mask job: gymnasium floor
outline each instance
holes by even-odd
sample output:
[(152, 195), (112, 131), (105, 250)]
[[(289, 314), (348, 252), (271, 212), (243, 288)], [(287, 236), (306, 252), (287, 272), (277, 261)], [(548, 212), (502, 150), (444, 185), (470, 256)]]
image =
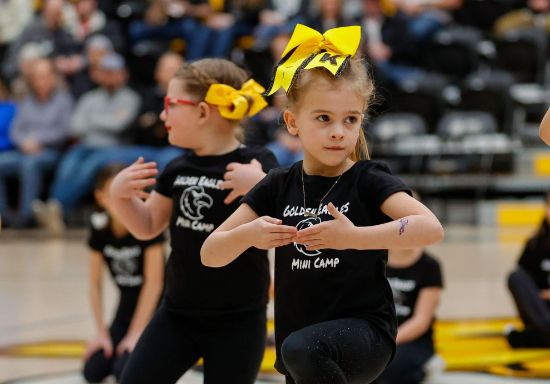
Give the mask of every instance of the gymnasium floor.
[[(6, 231), (0, 234), (0, 383), (50, 383), (71, 384), (82, 383), (78, 373), (81, 363), (78, 357), (82, 350), (82, 342), (92, 335), (93, 327), (87, 296), (87, 250), (85, 246), (85, 232), (71, 230), (63, 240), (52, 240), (40, 232), (14, 232)], [(499, 334), (506, 323), (514, 320), (515, 311), (505, 285), (505, 277), (516, 261), (524, 239), (534, 230), (532, 226), (499, 228), (467, 226), (447, 226), (445, 242), (431, 248), (431, 252), (442, 262), (446, 286), (438, 314), (440, 322), (438, 346), (447, 360), (449, 371), (439, 372), (429, 379), (429, 384), (522, 383), (550, 383), (550, 350), (524, 356), (522, 362), (531, 363), (539, 369), (522, 375), (534, 377), (529, 379), (514, 377), (505, 365), (511, 355), (506, 351), (506, 346)], [(179, 383), (201, 383), (200, 372), (189, 372)], [(106, 285), (106, 308), (113, 308), (115, 298), (113, 286)], [(469, 332), (478, 332), (476, 342), (454, 338), (463, 336)], [(262, 377), (262, 383), (280, 382), (280, 377), (270, 374)], [(491, 372), (498, 374), (479, 373), (492, 364)], [(456, 336), (447, 337), (450, 331)]]

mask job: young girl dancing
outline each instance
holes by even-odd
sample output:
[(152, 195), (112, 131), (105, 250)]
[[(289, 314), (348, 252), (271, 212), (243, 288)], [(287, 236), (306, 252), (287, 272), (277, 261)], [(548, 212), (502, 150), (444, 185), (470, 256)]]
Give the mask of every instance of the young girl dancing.
[(237, 138), (240, 120), (261, 110), (266, 104), (261, 95), (264, 89), (252, 80), (247, 81), (247, 73), (229, 61), (218, 59), (204, 59), (181, 67), (169, 84), (162, 118), (168, 130), (170, 144), (188, 149), (187, 153), (169, 163), (159, 178), (155, 189), (149, 196), (142, 188), (155, 184), (156, 167), (154, 163), (145, 163), (140, 159), (116, 176), (111, 189), (116, 201), (117, 212), (133, 234), (140, 238), (152, 238), (169, 226), (172, 251), (167, 265), (165, 295), (159, 309), (144, 332), (128, 362), (121, 383), (173, 383), (202, 357), (204, 361), (204, 381), (211, 384), (232, 382), (245, 384), (254, 382), (262, 360), (266, 336), (266, 305), (268, 300), (269, 270), (266, 250), (250, 249), (237, 262), (220, 269), (206, 268), (200, 262), (200, 248), (205, 238), (239, 206), (234, 197), (248, 191), (277, 162), (268, 150), (244, 147)]
[(550, 192), (545, 195), (545, 216), (536, 234), (528, 240), (514, 270), (508, 275), (508, 286), (511, 293), (524, 326), (524, 330), (506, 329), (506, 336), (509, 344), (514, 348), (550, 348)]
[(368, 383), (375, 379), (390, 361), (395, 350), (396, 320), (391, 290), (385, 276), (388, 248), (423, 247), (443, 239), (443, 229), (436, 217), (422, 204), (410, 196), (408, 188), (381, 163), (369, 160), (362, 122), (373, 93), (373, 84), (360, 60), (353, 58), (360, 39), (360, 27), (346, 27), (329, 30), (324, 35), (298, 24), (277, 68), (270, 94), (281, 86), (287, 91), (289, 102), (284, 118), (288, 131), (300, 138), (304, 151), (304, 160), (287, 169), (272, 171), (244, 197), (242, 205), (202, 244), (201, 259), (206, 266), (222, 267), (240, 260), (251, 249), (266, 249), (277, 247), (275, 271), (275, 332), (277, 356), (276, 368), (286, 376), (287, 383)]
[[(164, 282), (164, 248), (165, 238), (162, 234), (148, 241), (137, 240), (113, 213), (113, 205), (109, 191), (113, 179), (117, 173), (123, 169), (125, 165), (113, 164), (100, 171), (97, 178), (94, 194), (97, 205), (101, 208), (101, 212), (95, 212), (90, 219), (91, 228), (88, 243), (91, 249), (89, 274), (91, 306), (96, 325), (97, 335), (88, 343), (83, 370), (83, 376), (87, 382), (96, 383), (103, 381), (106, 377), (112, 374), (119, 380), (129, 355), (133, 350), (143, 330), (151, 318), (158, 305)], [(103, 265), (108, 267), (110, 274), (120, 293), (119, 303), (113, 321), (108, 329), (105, 323), (102, 308)]]

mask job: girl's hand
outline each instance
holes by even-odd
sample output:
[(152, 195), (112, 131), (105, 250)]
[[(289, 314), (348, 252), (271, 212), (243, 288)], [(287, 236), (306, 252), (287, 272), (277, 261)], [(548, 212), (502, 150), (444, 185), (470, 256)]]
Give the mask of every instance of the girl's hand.
[(267, 216), (262, 216), (245, 225), (249, 226), (250, 231), (251, 245), (257, 248), (265, 250), (290, 244), (295, 241), (297, 231), (296, 227), (283, 225), (281, 220)]
[(239, 197), (244, 195), (254, 187), (265, 175), (262, 169), (261, 163), (254, 159), (249, 164), (236, 163), (231, 163), (227, 165), (225, 174), (224, 175), (224, 182), (220, 185), (224, 189), (230, 189), (232, 190), (224, 201), (225, 204), (229, 204)]
[(142, 199), (147, 199), (150, 194), (142, 190), (157, 183), (155, 177), (158, 173), (155, 162), (144, 163), (143, 157), (139, 157), (136, 161), (128, 167), (124, 169), (116, 175), (111, 184), (110, 193), (112, 197), (122, 199), (129, 199), (133, 197), (138, 197)]
[(116, 353), (120, 356), (124, 354), (124, 352), (132, 353), (139, 339), (141, 334), (139, 333), (130, 333), (125, 335), (125, 337), (121, 340), (116, 349)]
[(329, 212), (335, 220), (325, 221), (297, 232), (297, 243), (305, 245), (307, 250), (335, 249), (338, 250), (349, 249), (350, 240), (349, 242), (350, 235), (356, 227), (344, 214), (339, 212), (333, 204), (329, 202), (328, 207)]
[(103, 349), (104, 356), (108, 359), (112, 356), (113, 349), (112, 342), (109, 335), (106, 333), (102, 333), (95, 338), (88, 342), (84, 356), (85, 360), (89, 359), (92, 354), (101, 349)]

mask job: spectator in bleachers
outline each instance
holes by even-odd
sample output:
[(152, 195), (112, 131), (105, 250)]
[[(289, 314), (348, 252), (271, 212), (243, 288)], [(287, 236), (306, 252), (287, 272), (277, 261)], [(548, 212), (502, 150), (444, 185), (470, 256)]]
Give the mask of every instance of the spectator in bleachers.
[[(59, 159), (61, 151), (69, 136), (69, 125), (73, 104), (71, 96), (64, 90), (59, 87), (56, 71), (51, 60), (47, 59), (40, 59), (34, 65), (29, 75), (29, 85), (30, 93), (20, 104), (11, 128), (10, 135), (17, 149), (0, 152), (0, 212), (6, 219), (6, 224), (21, 228), (27, 227), (33, 224), (32, 202), (39, 197), (42, 190), (42, 183), (44, 175), (53, 170)], [(19, 211), (17, 217), (9, 214), (5, 180), (12, 175), (19, 178), (20, 185), (19, 192)]]
[(164, 48), (168, 47), (169, 42), (173, 39), (184, 39), (186, 44), (185, 55), (187, 60), (195, 60), (205, 57), (209, 35), (208, 31), (203, 25), (201, 20), (206, 18), (212, 13), (208, 0), (187, 0), (181, 1), (167, 0), (153, 0), (147, 9), (143, 20), (137, 20), (131, 23), (129, 30), (130, 39), (134, 47), (141, 42), (146, 42), (159, 44)]
[(323, 33), (329, 29), (346, 26), (354, 24), (352, 20), (345, 18), (343, 14), (343, 0), (316, 0), (316, 6), (314, 12), (306, 18), (306, 25), (311, 28)]
[(406, 18), (408, 29), (417, 43), (425, 43), (429, 41), (436, 32), (451, 22), (452, 18), (450, 12), (455, 10), (461, 7), (463, 0), (390, 0), (397, 12), (402, 13)]
[(167, 132), (163, 123), (160, 119), (160, 114), (164, 107), (164, 96), (167, 91), (169, 81), (184, 62), (181, 56), (175, 53), (165, 53), (159, 60), (156, 66), (155, 77), (157, 84), (154, 88), (148, 89), (143, 92), (143, 100), (137, 119), (124, 133), (125, 138), (121, 141), (122, 145), (104, 148), (89, 156), (86, 160), (85, 172), (92, 175), (96, 174), (107, 165), (113, 163), (132, 164), (140, 155), (147, 161), (155, 161), (160, 170), (164, 169), (167, 163), (183, 153), (182, 149), (169, 145)]
[(28, 24), (17, 39), (11, 44), (9, 48), (3, 64), (3, 72), (7, 79), (11, 79), (15, 78), (18, 72), (18, 59), (21, 48), (30, 42), (39, 43), (44, 47), (48, 49), (48, 55), (54, 59), (56, 67), (64, 75), (67, 70), (71, 68), (74, 57), (78, 54), (78, 48), (74, 39), (63, 27), (62, 22), (62, 9), (64, 4), (63, 0), (45, 0), (42, 13)]
[(512, 328), (506, 330), (507, 341), (514, 348), (550, 348), (550, 213), (550, 193), (547, 193), (545, 201), (545, 216), (536, 234), (528, 240), (516, 268), (508, 277), (508, 285), (525, 329), (520, 331)]
[(205, 53), (207, 57), (216, 57), (225, 58), (229, 57), (235, 42), (239, 37), (251, 35), (254, 28), (258, 23), (260, 10), (265, 6), (265, 1), (261, 0), (227, 0), (223, 2), (223, 7), (217, 10), (213, 10), (206, 20), (205, 23), (208, 33), (208, 38), (207, 49)]
[(101, 60), (106, 56), (114, 52), (114, 48), (108, 37), (98, 34), (89, 38), (85, 46), (85, 66), (79, 75), (78, 80), (73, 83), (73, 93), (75, 97), (79, 97), (83, 94), (91, 90), (97, 86), (99, 82), (98, 77), (101, 71), (100, 66)]
[(545, 114), (539, 128), (539, 135), (542, 140), (548, 145), (550, 145), (550, 107)]
[[(20, 100), (29, 94), (28, 88), (30, 73), (36, 62), (40, 59), (47, 58), (49, 54), (50, 50), (47, 44), (35, 42), (29, 42), (24, 45), (19, 52), (17, 63), (18, 65), (18, 73), (17, 77), (10, 79), (11, 83), (11, 87), (12, 94), (15, 100)], [(64, 82), (62, 76), (59, 76), (59, 82)]]
[(108, 39), (111, 51), (115, 50), (119, 52), (125, 52), (125, 43), (120, 31), (118, 25), (115, 21), (107, 19), (106, 15), (97, 8), (97, 0), (76, 0), (73, 6), (68, 6), (64, 8), (63, 18), (65, 27), (72, 35), (79, 47), (79, 54), (72, 57), (71, 60), (62, 60), (58, 61), (58, 67), (63, 67), (67, 70), (63, 71), (71, 87), (72, 93), (77, 97), (81, 96), (84, 92), (90, 90), (90, 85), (88, 73), (88, 63), (86, 59), (87, 49), (89, 46), (88, 42), (96, 36), (101, 36)]
[(4, 59), (4, 55), (10, 43), (11, 43), (19, 36), (23, 29), (29, 22), (32, 19), (33, 11), (31, 2), (27, 0), (3, 0), (1, 4), (2, 13), (0, 11), (0, 63), (2, 63)]
[(127, 148), (127, 153), (124, 153), (125, 149), (117, 151), (125, 156), (118, 160), (128, 163), (134, 162), (139, 156), (143, 156), (146, 160), (153, 160), (157, 162), (157, 166), (161, 171), (165, 167), (167, 163), (177, 156), (183, 153), (182, 149), (177, 147), (171, 146), (168, 142), (168, 134), (163, 121), (159, 118), (164, 106), (164, 96), (166, 95), (169, 81), (183, 64), (183, 60), (181, 56), (176, 53), (169, 52), (162, 55), (158, 61), (155, 70), (155, 76), (156, 86), (143, 93), (143, 103), (136, 123), (136, 127), (129, 132), (132, 138), (131, 143), (135, 146)]
[(376, 381), (377, 384), (418, 384), (425, 378), (425, 365), (434, 354), (433, 327), (436, 311), (443, 286), (443, 278), (439, 262), (428, 254), (422, 249), (410, 249), (408, 250), (390, 250), (386, 275), (392, 289), (398, 322), (397, 337), (397, 347), (394, 359)]
[(74, 7), (66, 7), (63, 14), (66, 27), (78, 44), (84, 45), (92, 36), (100, 34), (106, 36), (114, 44), (114, 49), (118, 52), (124, 52), (125, 48), (125, 43), (118, 24), (114, 20), (108, 19), (104, 12), (98, 9), (97, 0), (74, 0)]
[(418, 47), (410, 37), (408, 25), (400, 14), (389, 16), (385, 15), (380, 0), (363, 0), (363, 16), (357, 21), (364, 29), (363, 44), (363, 50), (373, 66), (375, 75), (379, 83), (397, 84), (412, 78), (417, 78), (422, 75), (422, 71), (415, 65), (419, 54)]
[(71, 148), (63, 158), (56, 172), (50, 195), (50, 199), (47, 204), (43, 204), (38, 201), (33, 207), (38, 221), (49, 229), (55, 234), (60, 234), (64, 230), (63, 213), (67, 214), (76, 207), (79, 202), (91, 189), (97, 170), (97, 156), (102, 157), (102, 151), (106, 149), (112, 149), (122, 144), (123, 133), (134, 121), (140, 108), (140, 99), (138, 94), (126, 86), (128, 76), (123, 57), (113, 52), (101, 60), (100, 69), (98, 79), (100, 87), (84, 94), (77, 104), (71, 123), (71, 131), (80, 141)]
[(517, 29), (539, 27), (550, 33), (550, 0), (527, 0), (525, 7), (507, 13), (496, 20), (494, 27), (494, 29), (496, 36), (503, 36), (506, 32)]
[(259, 22), (253, 33), (254, 37), (254, 49), (261, 51), (268, 49), (274, 37), (282, 33), (291, 34), (296, 24), (303, 21), (309, 10), (310, 4), (310, 0), (298, 0), (291, 2), (283, 0), (267, 0), (266, 5), (259, 15)]
[(11, 96), (8, 89), (0, 78), (0, 152), (13, 148), (13, 144), (9, 136), (9, 132), (16, 110), (16, 105)]

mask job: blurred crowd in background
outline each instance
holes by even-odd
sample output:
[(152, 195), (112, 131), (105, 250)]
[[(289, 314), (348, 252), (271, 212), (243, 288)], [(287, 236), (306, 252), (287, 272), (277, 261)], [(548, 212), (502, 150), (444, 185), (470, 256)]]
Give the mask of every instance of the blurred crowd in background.
[[(510, 87), (515, 84), (533, 84), (544, 88), (550, 14), (550, 0), (208, 0), (0, 0), (0, 213), (5, 227), (30, 228), (42, 223), (56, 233), (62, 232), (65, 225), (79, 225), (79, 209), (91, 200), (92, 183), (99, 170), (113, 162), (132, 163), (139, 155), (158, 162), (160, 170), (182, 151), (168, 144), (165, 129), (159, 118), (168, 81), (183, 62), (208, 57), (226, 57), (243, 66), (265, 87), (297, 22), (321, 31), (340, 26), (361, 25), (364, 34), (360, 50), (366, 58), (366, 69), (374, 74), (379, 94), (371, 108), (366, 131), (377, 156), (402, 160), (392, 163), (395, 172), (438, 172), (473, 171), (466, 160), (453, 163), (441, 161), (443, 155), (456, 156), (458, 139), (463, 145), (469, 133), (489, 141), (492, 146), (480, 150), (487, 154), (499, 143), (511, 151), (518, 134), (512, 115)], [(269, 100), (271, 106), (246, 123), (245, 144), (269, 146), (284, 167), (301, 158), (300, 142), (281, 126), (281, 112), (285, 105), (284, 96), (278, 94)], [(437, 161), (410, 162), (410, 148), (438, 154)], [(545, 108), (531, 102), (527, 111), (539, 120)], [(421, 147), (414, 139), (422, 138)]]

